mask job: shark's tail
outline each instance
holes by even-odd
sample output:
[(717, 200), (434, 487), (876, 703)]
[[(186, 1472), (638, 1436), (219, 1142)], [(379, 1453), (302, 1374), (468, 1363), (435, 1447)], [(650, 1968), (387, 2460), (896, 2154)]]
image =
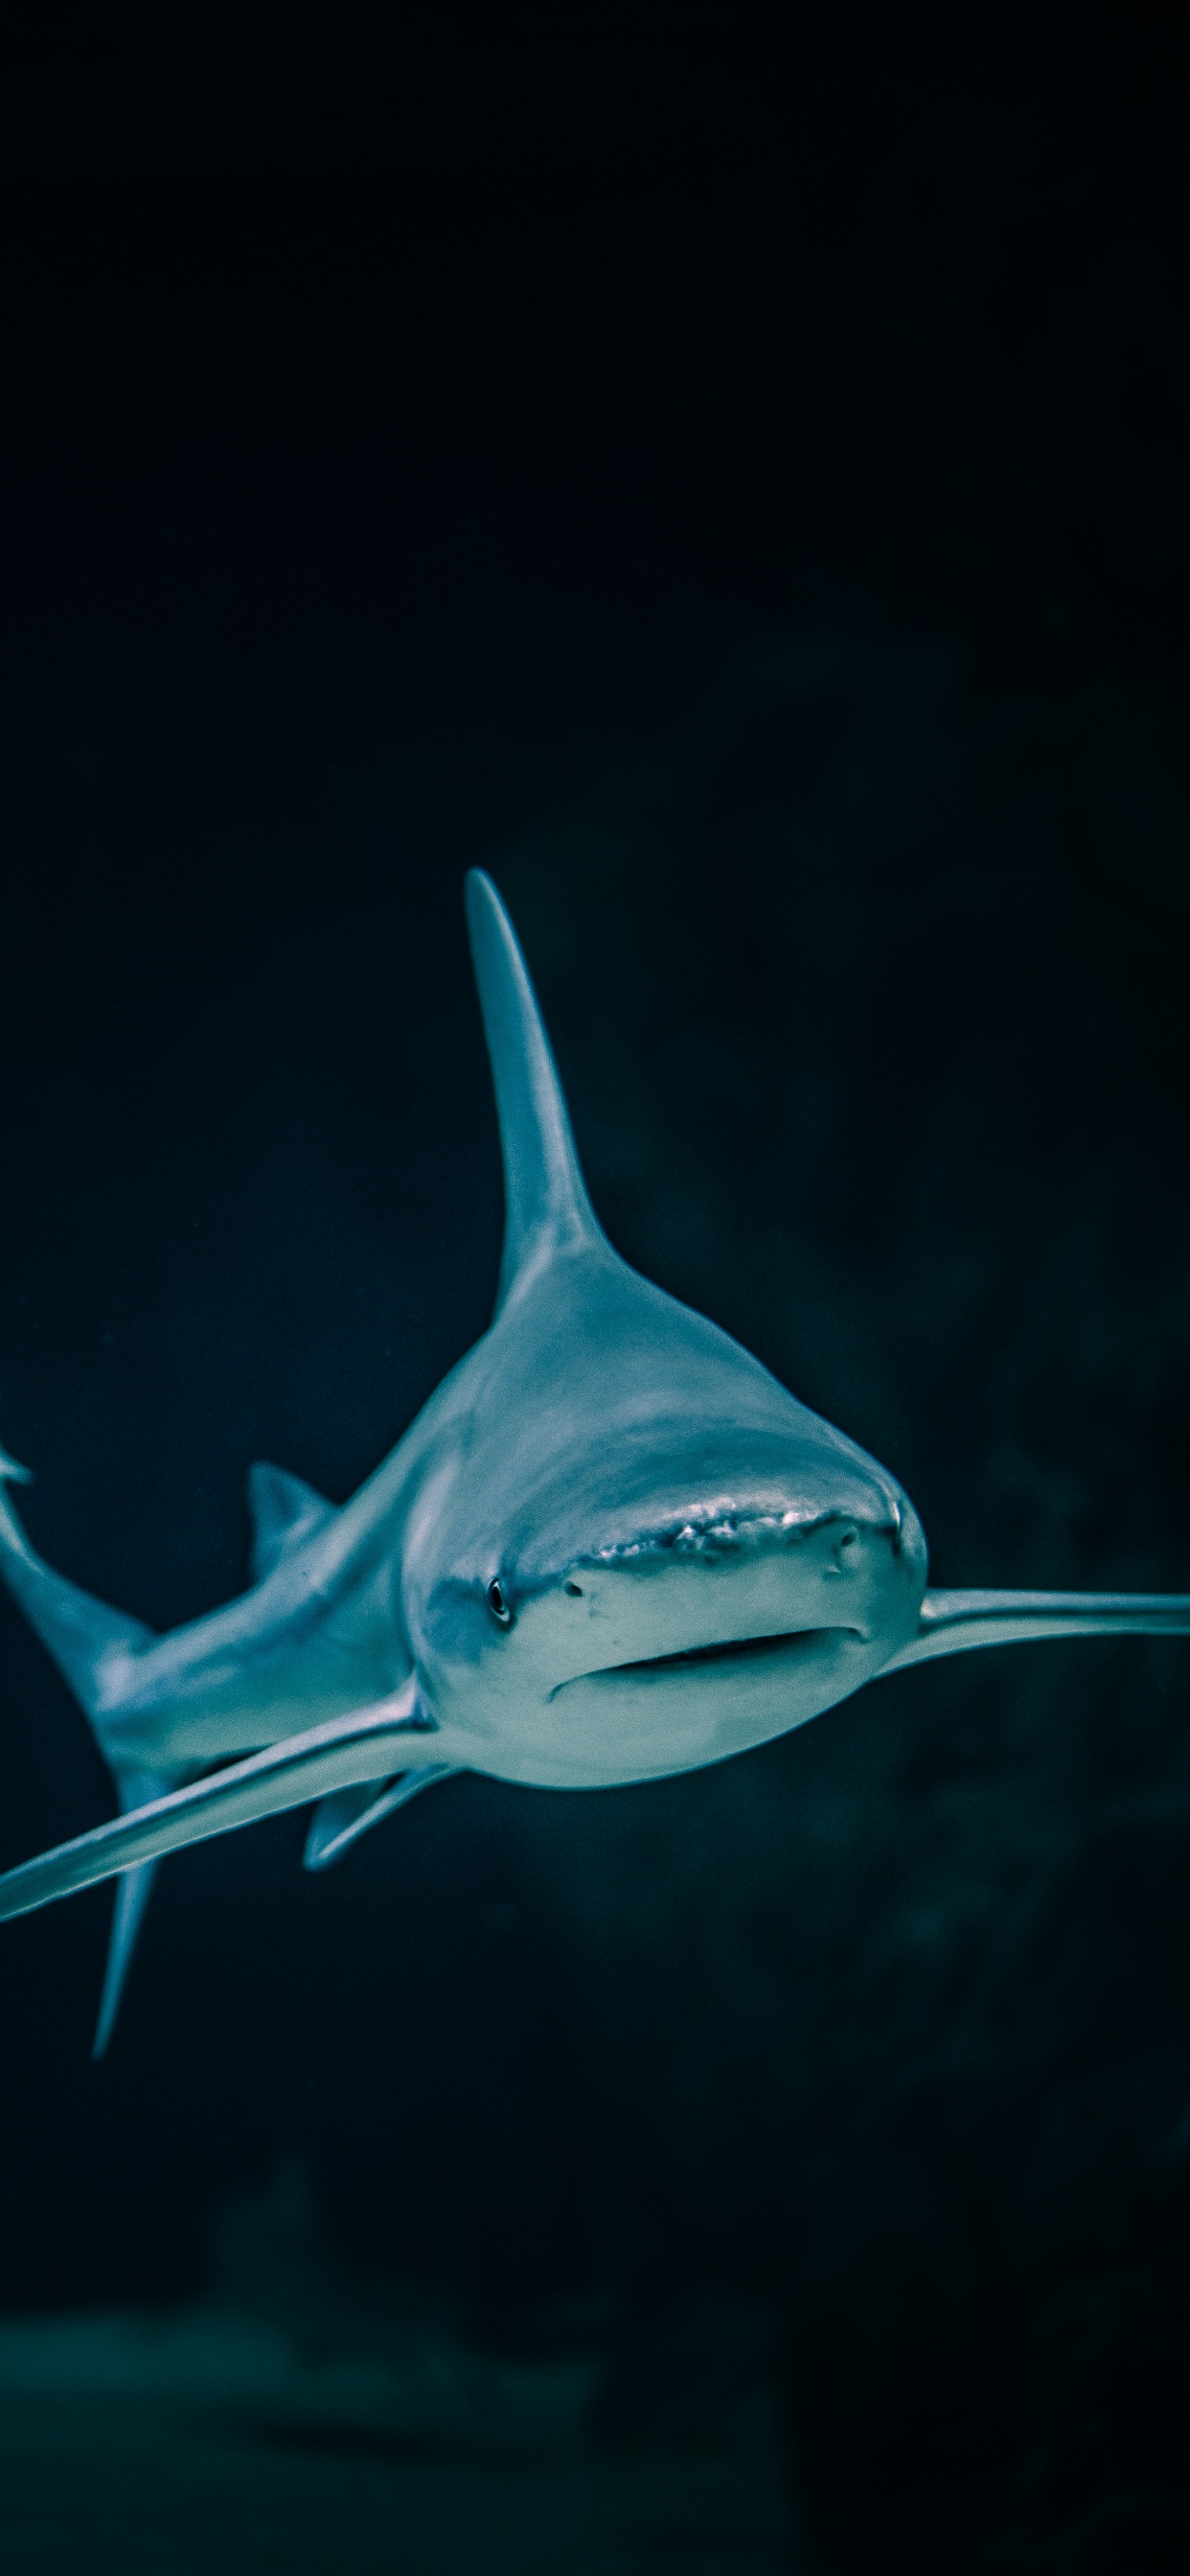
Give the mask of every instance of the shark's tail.
[[(155, 1640), (152, 1629), (98, 1601), (48, 1567), (30, 1544), (7, 1488), (30, 1481), (30, 1473), (0, 1449), (0, 1573), (82, 1707), (99, 1750), (112, 1777), (122, 1814), (167, 1794), (190, 1775), (184, 1770), (149, 1771), (120, 1757), (118, 1719), (124, 1676), (130, 1678), (138, 1655)], [(119, 1881), (92, 2054), (102, 2057), (110, 2040), (156, 1865), (151, 1861), (128, 1868)]]

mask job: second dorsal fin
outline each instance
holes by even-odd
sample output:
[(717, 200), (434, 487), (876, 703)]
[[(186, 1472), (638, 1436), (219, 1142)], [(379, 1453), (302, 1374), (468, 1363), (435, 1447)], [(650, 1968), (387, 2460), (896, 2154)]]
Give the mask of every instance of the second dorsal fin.
[(247, 1481), (248, 1500), (253, 1532), (251, 1566), (253, 1583), (263, 1581), (283, 1556), (293, 1550), (333, 1517), (337, 1508), (301, 1479), (267, 1462), (257, 1462), (250, 1468)]
[(497, 1304), (502, 1305), (524, 1274), (558, 1251), (606, 1244), (592, 1209), (577, 1158), (564, 1097), (534, 992), (509, 918), (489, 876), (473, 869), (465, 882), (470, 941), (496, 1095), (505, 1180), (505, 1232)]

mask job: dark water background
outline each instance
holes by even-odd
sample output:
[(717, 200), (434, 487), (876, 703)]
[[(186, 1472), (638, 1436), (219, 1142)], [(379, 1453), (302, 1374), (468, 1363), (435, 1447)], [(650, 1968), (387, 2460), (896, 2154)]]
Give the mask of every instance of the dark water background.
[[(0, 1437), (36, 1470), (27, 1524), (53, 1564), (157, 1626), (196, 1616), (246, 1580), (248, 1462), (271, 1457), (344, 1498), (488, 1318), (501, 1222), (494, 1116), (460, 917), (464, 867), (489, 865), (514, 913), (555, 1042), (596, 1207), (626, 1257), (729, 1329), (902, 1478), (927, 1523), (936, 1582), (1190, 1590), (1190, 1208), (1187, 1197), (1188, 933), (1186, 91), (1177, 13), (1123, 7), (793, 22), (782, 37), (696, 12), (674, 37), (615, 12), (381, 37), (380, 23), (114, 19), (104, 35), (31, 12), (5, 54), (0, 785), (4, 903)], [(901, 1677), (723, 1770), (587, 1797), (456, 1780), (383, 1828), (322, 1883), (302, 1877), (298, 1816), (174, 1859), (164, 1871), (109, 2062), (87, 2062), (111, 1897), (102, 1889), (3, 1929), (0, 2299), (7, 2314), (184, 2309), (213, 2280), (280, 2332), (365, 2350), (406, 2299), (446, 2302), (459, 2350), (591, 2367), (590, 2456), (695, 2455), (762, 2390), (796, 2539), (625, 2541), (593, 2566), (1116, 2573), (1186, 2563), (1190, 1657), (1172, 1642), (1022, 1647)], [(0, 1834), (6, 1866), (110, 1813), (111, 1792), (69, 1697), (7, 1599), (0, 1601)], [(541, 2536), (527, 2476), (525, 2568), (589, 2563)], [(367, 2566), (445, 2567), (427, 2530)], [(20, 2567), (60, 2563), (35, 2532)]]

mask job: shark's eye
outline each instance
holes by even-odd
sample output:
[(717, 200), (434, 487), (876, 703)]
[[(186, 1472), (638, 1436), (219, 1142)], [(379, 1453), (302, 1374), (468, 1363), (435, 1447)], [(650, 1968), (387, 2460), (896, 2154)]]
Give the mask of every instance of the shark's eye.
[(572, 1580), (567, 1580), (564, 1584), (563, 1588), (566, 1593), (573, 1597), (581, 1597), (582, 1587)]
[(513, 1613), (500, 1580), (494, 1578), (488, 1585), (486, 1597), (488, 1607), (496, 1621), (505, 1629), (512, 1625)]

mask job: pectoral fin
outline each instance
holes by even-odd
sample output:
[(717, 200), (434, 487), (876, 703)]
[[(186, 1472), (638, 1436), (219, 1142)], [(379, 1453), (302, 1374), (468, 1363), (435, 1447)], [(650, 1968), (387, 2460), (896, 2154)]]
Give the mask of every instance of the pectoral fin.
[(928, 1591), (921, 1606), (919, 1635), (893, 1655), (884, 1671), (894, 1671), (930, 1658), (998, 1644), (1077, 1636), (1134, 1634), (1163, 1635), (1190, 1634), (1190, 1595), (1026, 1592), (988, 1590)]
[(411, 1769), (413, 1757), (433, 1749), (439, 1760), (449, 1749), (444, 1735), (417, 1722), (418, 1686), (414, 1676), (391, 1698), (347, 1716), (329, 1720), (47, 1852), (0, 1877), (0, 1919), (26, 1912), (179, 1848), (368, 1781), (383, 1782)]

